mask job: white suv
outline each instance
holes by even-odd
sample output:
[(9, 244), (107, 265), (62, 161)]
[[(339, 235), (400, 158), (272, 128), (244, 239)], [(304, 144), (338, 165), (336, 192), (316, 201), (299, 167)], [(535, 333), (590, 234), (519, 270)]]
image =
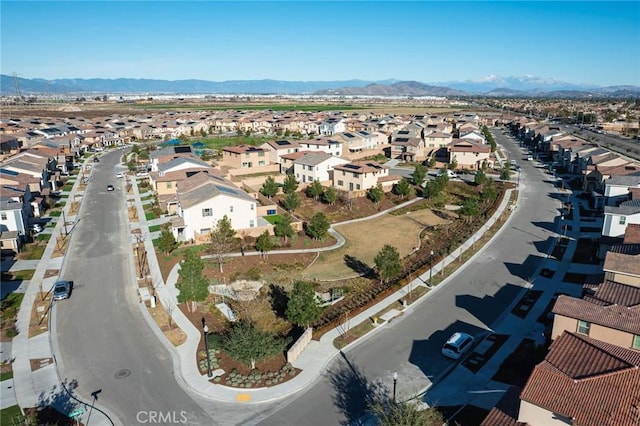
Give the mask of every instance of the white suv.
[(454, 359), (459, 359), (473, 347), (474, 338), (470, 335), (465, 333), (459, 332), (455, 332), (449, 339), (445, 344), (442, 349), (442, 354), (447, 357)]
[(457, 176), (457, 174), (451, 170), (449, 169), (441, 169), (437, 171), (437, 176), (441, 176), (446, 173), (449, 178), (456, 178)]

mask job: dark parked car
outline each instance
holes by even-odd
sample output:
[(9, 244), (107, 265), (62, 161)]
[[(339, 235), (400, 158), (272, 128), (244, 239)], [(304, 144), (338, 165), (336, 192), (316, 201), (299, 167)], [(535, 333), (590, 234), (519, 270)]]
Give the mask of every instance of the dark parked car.
[(107, 191), (114, 191), (114, 186), (112, 185), (107, 185)]
[(53, 289), (53, 300), (60, 300), (69, 298), (71, 291), (72, 285), (70, 281), (66, 280), (59, 280), (55, 282)]
[(98, 163), (100, 161), (98, 157), (94, 157), (93, 162)]

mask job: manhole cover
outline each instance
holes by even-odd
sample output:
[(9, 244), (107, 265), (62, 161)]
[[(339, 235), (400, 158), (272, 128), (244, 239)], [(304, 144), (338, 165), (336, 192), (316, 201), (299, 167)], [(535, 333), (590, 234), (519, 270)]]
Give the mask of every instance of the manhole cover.
[(131, 374), (131, 371), (127, 369), (123, 369), (118, 371), (115, 373), (115, 378), (119, 379), (127, 377)]

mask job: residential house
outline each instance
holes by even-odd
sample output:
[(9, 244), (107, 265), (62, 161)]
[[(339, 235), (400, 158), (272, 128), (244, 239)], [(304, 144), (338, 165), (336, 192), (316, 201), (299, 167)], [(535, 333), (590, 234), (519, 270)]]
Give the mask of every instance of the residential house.
[(470, 130), (468, 131), (460, 132), (459, 137), (460, 140), (467, 140), (476, 143), (481, 144), (485, 144), (486, 142), (484, 135), (478, 130)]
[(456, 139), (448, 146), (449, 160), (450, 164), (455, 161), (457, 164), (457, 168), (462, 169), (478, 170), (482, 168), (483, 162), (489, 164), (491, 155), (491, 147), (485, 144), (477, 143), (471, 141)]
[(346, 132), (341, 135), (344, 141), (347, 148), (350, 152), (357, 152), (376, 148), (378, 144), (378, 137), (376, 134), (370, 133), (364, 130), (352, 132)]
[(427, 157), (431, 157), (435, 155), (441, 150), (446, 151), (448, 146), (453, 140), (453, 135), (449, 133), (439, 132), (426, 133), (424, 139), (426, 154)]
[(334, 156), (325, 152), (307, 152), (306, 154), (293, 161), (293, 173), (299, 183), (306, 184), (314, 181), (325, 182), (331, 182), (334, 168), (339, 165), (349, 163), (349, 160)]
[(420, 162), (425, 160), (425, 148), (423, 139), (416, 137), (394, 137), (390, 143), (389, 152), (389, 157), (395, 159), (399, 159), (403, 161), (409, 161)]
[(533, 425), (624, 426), (634, 426), (638, 424), (638, 401), (640, 401), (640, 351), (624, 348), (571, 332), (565, 332), (553, 342), (544, 361), (536, 366), (520, 396), (521, 400), (517, 421)]
[(237, 231), (254, 228), (258, 226), (257, 207), (257, 202), (254, 198), (225, 179), (217, 176), (203, 173), (198, 173), (183, 181), (177, 191), (178, 207), (177, 212), (179, 217), (172, 221), (173, 234), (178, 241), (182, 241), (195, 239), (199, 236), (205, 237), (225, 215), (230, 219), (233, 229)]
[(22, 144), (15, 135), (0, 134), (0, 154), (9, 154), (17, 152), (21, 148)]
[(319, 123), (318, 127), (318, 131), (321, 136), (331, 136), (336, 134), (343, 133), (346, 129), (345, 120), (341, 118), (335, 117), (331, 117)]
[(282, 140), (275, 140), (263, 143), (260, 148), (268, 152), (268, 157), (270, 162), (276, 164), (280, 164), (281, 162), (280, 158), (282, 155), (289, 154), (300, 151), (300, 145), (296, 141)]
[(192, 146), (176, 145), (171, 145), (155, 151), (151, 151), (149, 158), (151, 171), (159, 171), (159, 165), (180, 157), (193, 159), (196, 160), (201, 161), (194, 151)]
[[(640, 294), (640, 241), (633, 243), (626, 243), (611, 246), (605, 257), (603, 269), (605, 273), (605, 279), (637, 288), (637, 293)], [(628, 241), (627, 234), (631, 234), (630, 228), (635, 228), (637, 235), (640, 228), (638, 224), (628, 226), (624, 241)], [(637, 302), (640, 303), (640, 298)]]
[(343, 144), (341, 141), (329, 138), (324, 138), (320, 137), (322, 138), (318, 138), (307, 140), (302, 140), (298, 141), (301, 151), (322, 151), (330, 154), (336, 156), (343, 156)]
[(392, 184), (400, 180), (400, 176), (389, 176), (389, 168), (386, 166), (373, 161), (358, 161), (334, 166), (333, 185), (337, 190), (346, 192), (355, 197), (364, 196), (367, 190), (375, 186), (379, 183), (383, 185), (383, 189), (391, 190)]
[(631, 197), (630, 188), (640, 188), (640, 169), (637, 174), (623, 175), (617, 175), (611, 176), (611, 178), (604, 181), (605, 188), (604, 189), (605, 204), (608, 206), (616, 206), (624, 201), (628, 201)]
[(625, 348), (640, 350), (640, 287), (606, 280), (597, 287), (593, 296), (587, 295), (583, 298), (577, 298), (565, 295), (559, 295), (552, 309), (554, 317), (551, 339), (554, 340), (565, 331), (580, 334)]
[(602, 235), (606, 237), (623, 237), (627, 224), (640, 224), (640, 198), (623, 202), (616, 206), (605, 206), (604, 215), (604, 219), (602, 231)]
[[(16, 251), (21, 247), (25, 240), (28, 230), (28, 224), (30, 209), (29, 205), (19, 200), (3, 195), (0, 196), (0, 231), (3, 235), (2, 248), (11, 249)], [(6, 243), (9, 246), (5, 247)]]
[(0, 166), (3, 169), (18, 173), (23, 173), (39, 179), (41, 188), (46, 188), (55, 189), (55, 178), (53, 173), (57, 168), (57, 163), (55, 159), (50, 157), (45, 153), (31, 148), (25, 151), (20, 152), (4, 162)]
[(222, 149), (223, 156), (221, 165), (234, 169), (258, 169), (264, 166), (268, 166), (270, 162), (269, 156), (270, 152), (263, 148), (250, 145), (243, 144), (236, 146), (229, 146)]

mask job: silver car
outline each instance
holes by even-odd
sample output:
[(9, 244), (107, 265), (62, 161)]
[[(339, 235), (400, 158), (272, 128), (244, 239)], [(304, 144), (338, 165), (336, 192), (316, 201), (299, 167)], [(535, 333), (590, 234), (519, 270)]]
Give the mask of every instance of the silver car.
[(53, 289), (53, 300), (57, 300), (68, 299), (70, 296), (72, 287), (72, 283), (67, 280), (59, 280), (55, 282)]

